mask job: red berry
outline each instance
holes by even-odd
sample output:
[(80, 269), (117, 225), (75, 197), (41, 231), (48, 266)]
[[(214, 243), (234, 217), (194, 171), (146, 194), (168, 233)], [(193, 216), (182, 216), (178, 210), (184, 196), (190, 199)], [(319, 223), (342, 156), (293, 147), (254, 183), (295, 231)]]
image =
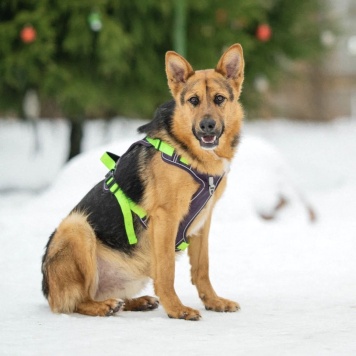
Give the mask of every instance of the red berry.
[(35, 29), (31, 26), (29, 25), (27, 26), (26, 26), (22, 29), (20, 34), (21, 40), (25, 43), (30, 43), (34, 41), (35, 41), (36, 37), (37, 34)]
[(260, 41), (264, 42), (269, 41), (272, 35), (272, 32), (271, 27), (267, 24), (259, 24), (256, 31), (256, 36)]

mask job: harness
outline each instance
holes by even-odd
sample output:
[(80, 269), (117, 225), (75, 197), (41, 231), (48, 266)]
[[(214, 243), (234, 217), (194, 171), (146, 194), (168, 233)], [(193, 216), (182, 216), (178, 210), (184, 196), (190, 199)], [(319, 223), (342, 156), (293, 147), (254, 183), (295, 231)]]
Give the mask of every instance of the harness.
[[(211, 198), (224, 175), (214, 176), (203, 174), (192, 168), (184, 157), (178, 156), (175, 152), (174, 148), (162, 140), (146, 137), (145, 139), (138, 141), (131, 145), (128, 151), (134, 146), (140, 144), (149, 147), (153, 146), (157, 150), (161, 152), (162, 160), (168, 164), (174, 165), (184, 170), (193, 177), (199, 185), (198, 189), (191, 198), (190, 205), (188, 213), (180, 223), (176, 238), (175, 247), (176, 251), (184, 251), (189, 245), (186, 234), (193, 221)], [(130, 245), (138, 243), (134, 228), (132, 213), (136, 214), (145, 228), (147, 228), (148, 217), (145, 210), (130, 199), (120, 188), (114, 177), (114, 171), (118, 168), (120, 157), (110, 152), (105, 152), (101, 158), (102, 163), (110, 170), (105, 177), (104, 184), (116, 198), (123, 214), (125, 228), (128, 240)]]

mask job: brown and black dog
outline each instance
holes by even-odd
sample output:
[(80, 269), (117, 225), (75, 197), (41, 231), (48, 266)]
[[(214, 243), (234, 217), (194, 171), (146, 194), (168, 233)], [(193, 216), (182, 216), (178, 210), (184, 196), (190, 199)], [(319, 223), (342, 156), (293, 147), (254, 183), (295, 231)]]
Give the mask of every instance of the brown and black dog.
[[(213, 207), (224, 191), (229, 166), (237, 147), (244, 112), (238, 101), (244, 77), (244, 63), (242, 47), (237, 43), (226, 50), (215, 69), (194, 71), (191, 65), (180, 55), (172, 51), (166, 53), (166, 73), (173, 100), (158, 108), (152, 121), (138, 129), (158, 145), (147, 142), (134, 144), (119, 160), (111, 175), (128, 201), (133, 202), (147, 213), (148, 218), (144, 224), (136, 214), (132, 213), (133, 228), (137, 237), (137, 243), (129, 243), (123, 212), (107, 181), (103, 180), (95, 186), (60, 224), (50, 238), (42, 261), (43, 291), (53, 312), (64, 313), (76, 312), (88, 315), (103, 316), (113, 314), (120, 310), (145, 310), (154, 309), (159, 305), (156, 298), (147, 296), (134, 298), (152, 278), (155, 292), (169, 317), (191, 320), (197, 320), (201, 317), (199, 311), (183, 305), (174, 289), (176, 242), (180, 231), (184, 228), (184, 243), (188, 250), (191, 267), (191, 280), (207, 310), (235, 312), (239, 309), (238, 303), (219, 297), (214, 290), (209, 279), (208, 238)], [(187, 224), (187, 219), (198, 196), (206, 187), (210, 188), (204, 201)], [(161, 142), (173, 152), (160, 148)]]

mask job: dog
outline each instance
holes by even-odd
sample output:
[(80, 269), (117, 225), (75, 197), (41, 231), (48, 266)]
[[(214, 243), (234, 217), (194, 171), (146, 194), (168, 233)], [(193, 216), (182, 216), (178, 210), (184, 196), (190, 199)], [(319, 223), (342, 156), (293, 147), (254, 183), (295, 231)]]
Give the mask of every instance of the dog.
[[(198, 320), (202, 317), (199, 311), (183, 305), (174, 289), (176, 255), (187, 247), (191, 268), (191, 283), (196, 286), (200, 298), (206, 309), (221, 312), (234, 312), (240, 309), (239, 303), (219, 297), (214, 290), (209, 278), (208, 238), (213, 207), (224, 191), (230, 164), (238, 145), (243, 118), (243, 110), (239, 100), (244, 77), (244, 64), (243, 51), (240, 44), (234, 44), (223, 53), (215, 69), (195, 71), (186, 59), (174, 51), (168, 51), (164, 60), (168, 83), (173, 99), (156, 110), (153, 120), (137, 129), (147, 137), (136, 143), (120, 158), (109, 154), (112, 165), (108, 175), (92, 189), (59, 225), (49, 239), (42, 261), (42, 289), (52, 311), (56, 313), (78, 313), (95, 316), (109, 316), (122, 310), (141, 311), (156, 309), (160, 303), (170, 318), (190, 320)], [(134, 297), (153, 279), (155, 295), (160, 299), (150, 296)]]

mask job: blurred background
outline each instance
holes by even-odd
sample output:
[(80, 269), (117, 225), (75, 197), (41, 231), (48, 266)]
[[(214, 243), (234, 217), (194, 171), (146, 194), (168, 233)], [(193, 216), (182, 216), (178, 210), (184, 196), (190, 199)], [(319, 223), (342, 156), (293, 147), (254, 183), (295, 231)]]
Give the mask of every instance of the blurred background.
[[(194, 68), (213, 68), (223, 51), (236, 41), (243, 45), (246, 65), (246, 76), (242, 98), (246, 116), (246, 132), (257, 132), (274, 143), (278, 142), (276, 135), (267, 137), (273, 126), (281, 139), (290, 134), (280, 129), (286, 121), (330, 124), (339, 118), (356, 118), (356, 0), (300, 0), (296, 2), (288, 0), (203, 0), (196, 2), (185, 0), (147, 0), (143, 1), (121, 0), (2, 0), (0, 4), (0, 158), (1, 164), (0, 191), (22, 188), (38, 189), (51, 183), (65, 162), (83, 151), (131, 136), (141, 122), (133, 121), (150, 119), (156, 107), (170, 98), (164, 70), (164, 55), (167, 50), (175, 50), (187, 58)], [(26, 171), (26, 179), (13, 179), (14, 172), (20, 173), (20, 168)], [(295, 150), (302, 142), (298, 140), (289, 150)], [(284, 154), (288, 154), (287, 147), (279, 145)], [(289, 131), (296, 135), (296, 129), (289, 127)], [(333, 132), (325, 127), (325, 132)]]
[(212, 68), (224, 49), (237, 41), (243, 45), (246, 63), (246, 77), (242, 99), (248, 120), (284, 117), (303, 120), (326, 121), (342, 116), (353, 117), (356, 113), (356, 0), (301, 0), (297, 2), (286, 0), (223, 0), (202, 0), (198, 2), (183, 0), (149, 0), (143, 1), (117, 0), (2, 0), (0, 6), (0, 117), (35, 120), (39, 118), (65, 118), (71, 125), (71, 144), (69, 158), (79, 153), (84, 121), (92, 118), (109, 120), (117, 116), (151, 118), (156, 107), (169, 98), (164, 71), (164, 53), (171, 48), (186, 56), (195, 68)]

